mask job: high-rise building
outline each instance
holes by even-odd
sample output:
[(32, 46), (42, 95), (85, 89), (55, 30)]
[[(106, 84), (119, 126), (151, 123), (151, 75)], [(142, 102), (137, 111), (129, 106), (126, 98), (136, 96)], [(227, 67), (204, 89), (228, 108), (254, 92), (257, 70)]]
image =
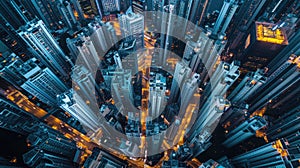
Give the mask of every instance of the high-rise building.
[(29, 135), (27, 139), (30, 146), (34, 148), (23, 155), (23, 159), (25, 163), (29, 166), (34, 167), (60, 167), (71, 168), (75, 166), (73, 162), (74, 157), (77, 150), (76, 143), (66, 138), (60, 133), (44, 126), (40, 126), (40, 128), (35, 132)]
[(265, 75), (264, 75), (262, 70), (258, 70), (255, 72), (249, 72), (239, 84), (231, 93), (227, 98), (228, 99), (233, 103), (238, 104), (242, 103), (254, 92), (263, 84), (265, 83), (266, 79)]
[(128, 40), (136, 39), (136, 46), (138, 49), (144, 47), (144, 16), (140, 14), (134, 13), (132, 11), (128, 10), (126, 13), (126, 14), (119, 15), (119, 20), (122, 34), (123, 38), (127, 39)]
[(103, 56), (104, 56), (107, 51), (115, 45), (117, 45), (118, 39), (115, 31), (111, 24), (108, 22), (104, 23), (101, 21), (95, 21), (88, 24), (91, 34), (91, 36), (90, 37), (94, 44), (96, 48), (98, 55)]
[(85, 127), (91, 130), (92, 131), (96, 131), (100, 128), (101, 124), (100, 119), (100, 115), (99, 110), (96, 110), (90, 107), (73, 89), (69, 90), (69, 91), (57, 96), (58, 101), (58, 105), (64, 110), (68, 112), (74, 117)]
[(24, 83), (26, 80), (27, 79), (23, 77), (25, 76), (20, 75), (19, 72), (21, 68), (24, 63), (15, 53), (12, 53), (7, 56), (7, 57), (2, 55), (2, 56), (0, 59), (1, 60), (0, 67), (0, 76), (7, 81), (13, 85), (17, 87)]
[(91, 72), (93, 76), (95, 76), (98, 66), (100, 62), (100, 57), (97, 52), (96, 49), (96, 48), (90, 36), (88, 36), (83, 33), (80, 33), (77, 38), (73, 39), (69, 39), (67, 40), (68, 44), (67, 45), (72, 54), (73, 60), (75, 60), (76, 64), (76, 65), (80, 65), (84, 66)]
[(300, 58), (295, 55), (291, 55), (291, 57), (271, 74), (268, 77), (265, 83), (255, 92), (250, 96), (246, 102), (250, 105), (249, 110), (250, 113), (260, 109), (274, 98), (281, 94), (282, 93), (300, 80), (299, 75), (300, 75), (299, 70), (299, 62)]
[(73, 82), (73, 89), (75, 89), (77, 93), (79, 93), (83, 99), (92, 102), (96, 102), (97, 98), (98, 98), (102, 99), (99, 97), (100, 93), (100, 88), (98, 84), (96, 84), (96, 80), (88, 70), (88, 69), (83, 66), (79, 66), (77, 65), (72, 68), (72, 73), (71, 77)]
[(229, 148), (242, 142), (254, 135), (256, 134), (256, 130), (257, 131), (263, 127), (266, 126), (267, 122), (262, 117), (258, 116), (255, 116), (245, 121), (236, 128), (231, 131), (227, 134), (226, 135), (227, 139), (223, 143), (224, 146), (228, 148)]
[(242, 53), (237, 56), (237, 59), (241, 61), (241, 70), (243, 74), (249, 71), (255, 71), (262, 68), (266, 67), (271, 60), (275, 58), (275, 57), (288, 43), (285, 31), (283, 28), (272, 30), (273, 24), (265, 22), (256, 22), (252, 27), (250, 34), (247, 37), (245, 45)]
[(212, 76), (211, 76), (209, 84), (206, 86), (202, 96), (200, 106), (201, 106), (206, 102), (212, 100), (214, 96), (220, 96), (224, 97), (227, 91), (230, 87), (238, 78), (240, 74), (239, 67), (239, 63), (238, 61), (234, 61), (230, 64), (229, 64), (225, 62), (221, 62)]
[(191, 144), (195, 141), (196, 141), (198, 135), (205, 130), (206, 132), (207, 130), (210, 135), (214, 129), (215, 125), (214, 124), (218, 123), (224, 111), (230, 106), (230, 102), (222, 97), (223, 96), (214, 96), (214, 98), (209, 102), (204, 105), (200, 110), (197, 118), (193, 126), (190, 131), (190, 136), (189, 134), (188, 138), (191, 143)]
[(238, 47), (243, 45), (243, 44), (246, 39), (247, 34), (251, 28), (253, 22), (257, 17), (264, 5), (267, 1), (265, 0), (245, 0), (243, 4), (239, 7), (238, 12), (234, 15), (232, 23), (229, 28), (229, 32), (227, 36), (228, 38), (228, 45), (230, 51), (234, 50), (235, 52), (238, 48)]
[(280, 116), (281, 117), (271, 122), (270, 123), (267, 130), (266, 134), (268, 138), (268, 140), (275, 140), (281, 138), (282, 138), (295, 132), (299, 131), (300, 122), (299, 124), (300, 116), (299, 118), (300, 112), (299, 110), (300, 108), (299, 104), (297, 107), (288, 112), (287, 112)]
[(195, 72), (191, 78), (184, 82), (183, 86), (180, 89), (180, 95), (177, 100), (177, 102), (180, 106), (180, 109), (178, 115), (179, 118), (183, 118), (185, 115), (187, 111), (189, 105), (192, 104), (197, 104), (199, 100), (195, 100), (195, 99), (194, 95), (198, 92), (196, 92), (199, 84), (199, 78), (200, 78), (199, 74), (196, 74)]
[(101, 0), (103, 11), (105, 16), (106, 15), (107, 15), (111, 13), (119, 12), (121, 10), (120, 1), (121, 0)]
[(15, 132), (22, 135), (26, 135), (36, 130), (36, 126), (38, 122), (38, 119), (29, 113), (21, 109), (15, 105), (11, 102), (2, 98), (0, 98), (0, 104), (1, 108), (0, 113), (0, 127), (7, 130)]
[[(2, 43), (13, 52), (22, 57), (24, 57), (29, 54), (26, 43), (22, 40), (15, 30), (19, 28), (19, 26), (21, 26), (22, 25), (16, 24), (16, 27), (13, 27), (9, 21), (15, 19), (8, 18), (7, 20), (0, 12), (0, 39), (1, 43)], [(1, 3), (4, 2), (3, 0)], [(1, 10), (2, 12), (2, 9)]]
[(20, 36), (27, 44), (30, 47), (31, 51), (34, 55), (36, 57), (45, 65), (49, 68), (55, 73), (59, 73), (61, 76), (66, 77), (68, 76), (69, 69), (70, 65), (68, 65), (69, 58), (65, 55), (60, 47), (57, 43), (55, 39), (50, 33), (45, 24), (40, 20), (33, 20), (30, 22), (28, 22), (26, 26), (22, 27), (17, 31)]
[(20, 27), (28, 22), (28, 19), (33, 19), (28, 17), (30, 17), (30, 16), (26, 14), (29, 14), (26, 10), (22, 11), (19, 5), (22, 5), (15, 3), (18, 1), (14, 0), (4, 0), (0, 2), (0, 8), (1, 12), (0, 13), (0, 17), (3, 17), (3, 19), (7, 20), (10, 25), (16, 30)]
[(48, 128), (44, 126), (40, 126), (38, 130), (37, 131), (30, 134), (27, 138), (28, 141), (31, 147), (38, 147), (39, 149), (58, 154), (63, 156), (67, 158), (73, 159), (77, 149), (76, 144), (75, 142), (68, 139), (62, 135), (62, 134), (51, 128)]
[(58, 4), (57, 5), (58, 10), (60, 14), (62, 17), (63, 21), (65, 25), (63, 26), (65, 26), (72, 30), (72, 29), (76, 29), (79, 24), (78, 25), (77, 20), (73, 12), (72, 4), (68, 1), (60, 0)]
[(262, 146), (252, 150), (240, 155), (236, 156), (232, 158), (231, 159), (232, 164), (235, 166), (246, 168), (247, 167), (279, 167), (298, 167), (299, 165), (299, 150), (297, 150), (299, 147), (299, 139), (300, 137), (299, 132), (295, 134), (293, 134), (283, 139), (280, 139)]
[(240, 0), (224, 0), (224, 1), (223, 5), (216, 22), (214, 25), (212, 32), (213, 37), (214, 36), (218, 36), (215, 38), (219, 39), (223, 39), (224, 38), (226, 29), (227, 29), (232, 18), (235, 13), (236, 10), (239, 6)]
[(52, 105), (56, 105), (57, 101), (56, 96), (64, 92), (68, 89), (66, 85), (48, 68), (42, 68), (38, 65), (35, 63), (37, 59), (33, 58), (27, 61), (19, 67), (19, 72), (26, 80), (21, 86), (23, 89), (32, 95), (36, 97), (41, 101), (47, 104)]
[(89, 168), (100, 167), (123, 168), (127, 166), (127, 164), (126, 162), (119, 159), (114, 156), (110, 155), (109, 153), (105, 152), (98, 148), (94, 148), (91, 155), (87, 158), (84, 164), (84, 167)]
[(71, 7), (68, 1), (57, 0), (51, 1), (53, 0), (31, 0), (29, 1), (23, 1), (21, 2), (24, 7), (34, 16), (38, 17), (40, 19), (44, 22), (46, 26), (52, 30), (62, 29), (64, 27), (71, 28), (76, 25), (75, 17), (71, 9)]
[(180, 90), (181, 90), (184, 83), (190, 76), (191, 72), (191, 69), (188, 67), (182, 62), (178, 62), (176, 65), (175, 70), (173, 77), (173, 80), (170, 92), (169, 101), (169, 103), (176, 103), (178, 99), (180, 96)]

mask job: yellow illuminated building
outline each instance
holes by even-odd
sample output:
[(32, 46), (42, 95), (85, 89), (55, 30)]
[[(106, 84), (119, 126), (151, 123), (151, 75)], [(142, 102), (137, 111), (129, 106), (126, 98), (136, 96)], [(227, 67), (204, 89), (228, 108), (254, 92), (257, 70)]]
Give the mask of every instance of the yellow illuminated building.
[(280, 29), (272, 30), (272, 27), (276, 25), (268, 23), (267, 23), (256, 22), (256, 32), (257, 40), (260, 41), (277, 44), (287, 45), (288, 44), (286, 36), (284, 30)]

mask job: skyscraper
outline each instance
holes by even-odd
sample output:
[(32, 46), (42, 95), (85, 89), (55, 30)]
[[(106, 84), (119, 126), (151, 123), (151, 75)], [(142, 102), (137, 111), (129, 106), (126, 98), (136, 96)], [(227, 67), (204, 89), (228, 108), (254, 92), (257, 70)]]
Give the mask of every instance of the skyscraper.
[(60, 167), (71, 168), (75, 166), (73, 159), (77, 150), (76, 143), (64, 137), (62, 134), (44, 126), (40, 126), (40, 128), (35, 132), (29, 135), (27, 139), (30, 145), (33, 149), (23, 155), (24, 162), (29, 166), (34, 167)]
[(227, 98), (233, 103), (239, 104), (243, 102), (257, 89), (263, 84), (265, 83), (266, 79), (265, 75), (264, 75), (262, 70), (258, 70), (255, 72), (249, 72), (239, 84), (232, 92)]
[(176, 102), (180, 96), (180, 90), (181, 90), (184, 83), (190, 76), (191, 72), (191, 69), (186, 66), (183, 62), (179, 62), (176, 64), (175, 71), (173, 76), (173, 80), (170, 92), (171, 95), (169, 97), (169, 103), (176, 103)]
[(21, 86), (23, 89), (32, 95), (37, 97), (40, 100), (45, 103), (53, 106), (57, 104), (56, 96), (64, 92), (68, 89), (66, 85), (48, 68), (42, 68), (35, 63), (36, 59), (32, 58), (24, 63), (20, 68), (19, 71), (20, 75), (22, 75), (26, 80)]
[(28, 11), (43, 21), (47, 27), (53, 30), (61, 29), (64, 27), (72, 28), (75, 23), (75, 18), (73, 12), (71, 12), (71, 9), (67, 1), (57, 0), (53, 1), (49, 0), (31, 0), (29, 1), (23, 1), (21, 2)]
[(68, 65), (69, 58), (65, 55), (53, 36), (52, 36), (47, 28), (44, 23), (40, 20), (33, 20), (30, 22), (28, 22), (26, 26), (22, 27), (18, 30), (18, 33), (22, 39), (26, 42), (34, 56), (38, 58), (42, 63), (48, 67), (55, 73), (59, 73), (62, 77), (67, 77), (70, 65)]
[(226, 141), (224, 141), (223, 145), (228, 148), (238, 144), (249, 138), (254, 135), (255, 135), (256, 131), (257, 131), (263, 127), (266, 126), (267, 122), (262, 117), (258, 116), (255, 116), (245, 121), (236, 128), (228, 133), (226, 136), (227, 137)]
[(300, 113), (299, 111), (300, 107), (299, 104), (298, 106), (280, 116), (280, 118), (273, 120), (275, 121), (270, 122), (270, 124), (268, 127), (266, 134), (269, 140), (275, 140), (292, 134), (298, 131), (299, 131), (300, 122), (299, 124), (300, 116), (299, 118)]
[(235, 12), (239, 5), (240, 1), (238, 0), (224, 0), (224, 3), (218, 17), (216, 22), (213, 28), (212, 33), (213, 36), (218, 36), (215, 38), (219, 39), (223, 39), (224, 35), (225, 37), (225, 32), (232, 18), (235, 13)]
[(280, 29), (272, 30), (274, 24), (265, 22), (255, 22), (255, 24), (251, 27), (251, 31), (247, 37), (245, 44), (242, 49), (243, 52), (235, 58), (241, 61), (241, 70), (243, 74), (249, 71), (255, 71), (258, 69), (266, 67), (271, 60), (274, 59), (277, 54), (288, 44), (288, 40), (286, 36), (285, 29), (281, 28)]
[(206, 87), (201, 98), (201, 101), (200, 106), (201, 106), (205, 103), (203, 102), (208, 102), (213, 99), (214, 96), (220, 96), (224, 97), (227, 91), (234, 82), (236, 81), (240, 74), (239, 67), (239, 63), (238, 61), (234, 61), (230, 64), (229, 64), (225, 62), (221, 62), (212, 76), (211, 76), (209, 84)]
[(120, 160), (106, 152), (98, 148), (94, 148), (91, 155), (87, 158), (84, 164), (84, 167), (88, 168), (101, 167), (107, 167), (122, 168), (127, 166), (127, 163), (124, 161)]
[(119, 12), (121, 8), (120, 5), (120, 0), (101, 0), (102, 5), (104, 14), (105, 15), (112, 13)]
[(24, 83), (26, 80), (27, 79), (23, 77), (25, 76), (20, 75), (19, 72), (22, 67), (22, 65), (25, 63), (14, 53), (10, 53), (5, 59), (5, 56), (2, 57), (0, 65), (0, 76), (7, 81), (13, 85), (17, 87)]
[(139, 48), (143, 48), (144, 46), (144, 16), (140, 14), (134, 13), (132, 11), (128, 10), (126, 13), (126, 14), (119, 15), (119, 19), (122, 35), (122, 37), (129, 40), (134, 39), (136, 39), (136, 47)]
[(300, 57), (295, 56), (297, 55), (292, 55), (291, 57), (271, 74), (268, 77), (264, 85), (263, 85), (255, 92), (250, 96), (246, 102), (250, 104), (249, 112), (253, 112), (260, 109), (270, 101), (274, 98), (282, 93), (290, 87), (300, 80), (299, 75), (300, 75), (299, 70), (299, 63)]
[(86, 103), (73, 89), (70, 90), (58, 96), (57, 97), (58, 101), (58, 105), (64, 110), (68, 112), (74, 117), (85, 127), (89, 129), (94, 132), (98, 130), (99, 129), (101, 125), (100, 118), (100, 113), (96, 110), (92, 108), (88, 105)]
[(197, 118), (190, 131), (190, 135), (188, 137), (189, 141), (192, 143), (196, 140), (198, 135), (202, 132), (206, 131), (211, 135), (214, 128), (219, 121), (221, 116), (226, 109), (230, 106), (230, 102), (222, 97), (223, 96), (214, 96), (214, 98), (203, 106), (199, 111)]
[(95, 76), (98, 66), (100, 62), (100, 57), (97, 52), (96, 49), (96, 48), (90, 36), (83, 34), (85, 33), (80, 33), (77, 38), (73, 39), (68, 39), (68, 47), (71, 52), (74, 59), (76, 63), (76, 65), (80, 65), (84, 66), (91, 72), (93, 76)]
[(7, 130), (15, 132), (22, 135), (26, 135), (36, 130), (36, 126), (38, 122), (38, 119), (32, 115), (16, 106), (11, 102), (2, 98), (0, 98), (0, 108), (1, 106), (0, 115), (0, 127)]
[(240, 155), (236, 156), (231, 159), (231, 161), (234, 166), (245, 167), (292, 167), (290, 168), (299, 166), (299, 150), (296, 149), (299, 148), (299, 139), (300, 137), (299, 132), (295, 134), (293, 134), (283, 139), (280, 139), (262, 146), (252, 150)]

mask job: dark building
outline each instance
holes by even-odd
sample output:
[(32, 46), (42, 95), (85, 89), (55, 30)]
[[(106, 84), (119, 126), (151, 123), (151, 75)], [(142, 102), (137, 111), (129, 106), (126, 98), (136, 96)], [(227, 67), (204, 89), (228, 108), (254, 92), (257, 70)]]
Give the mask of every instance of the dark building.
[(251, 33), (247, 37), (243, 53), (238, 57), (241, 62), (241, 72), (244, 74), (249, 71), (255, 71), (258, 69), (266, 67), (271, 60), (288, 44), (287, 38), (284, 29), (280, 29), (272, 30), (274, 24), (263, 22), (256, 22), (253, 26)]

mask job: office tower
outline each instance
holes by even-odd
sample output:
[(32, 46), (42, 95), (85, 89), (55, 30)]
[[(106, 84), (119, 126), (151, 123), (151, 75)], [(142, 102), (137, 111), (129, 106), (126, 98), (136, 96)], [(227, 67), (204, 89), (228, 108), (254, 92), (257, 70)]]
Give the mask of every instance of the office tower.
[(237, 56), (241, 63), (241, 69), (243, 74), (248, 71), (255, 71), (258, 69), (263, 68), (284, 48), (288, 43), (284, 28), (272, 30), (274, 24), (263, 22), (255, 22), (250, 34), (247, 37), (245, 45), (241, 54)]
[(107, 82), (111, 81), (110, 85), (108, 82), (108, 86), (111, 87), (112, 91), (112, 98), (114, 101), (116, 106), (119, 110), (121, 112), (125, 112), (125, 114), (128, 112), (139, 112), (139, 111), (134, 105), (133, 100), (132, 81), (132, 77), (131, 79), (132, 74), (130, 70), (126, 69), (117, 69), (117, 70), (113, 72), (107, 76), (103, 73), (104, 78), (107, 78)]
[(184, 82), (184, 83), (180, 91), (180, 95), (177, 102), (180, 106), (180, 109), (178, 115), (179, 118), (184, 118), (184, 117), (188, 111), (188, 106), (191, 104), (198, 104), (198, 102), (199, 100), (193, 95), (196, 94), (197, 89), (200, 81), (199, 82), (200, 77), (199, 74), (193, 74), (193, 75), (191, 78)]
[(77, 93), (72, 89), (62, 94), (57, 96), (58, 104), (62, 109), (68, 112), (80, 122), (84, 127), (88, 128), (92, 131), (94, 132), (98, 130), (99, 129), (101, 125), (100, 118), (100, 113), (95, 109), (91, 107), (82, 99), (78, 93)]
[(97, 3), (100, 3), (98, 2), (96, 3), (96, 0), (78, 0), (82, 10), (84, 14), (84, 17), (87, 18), (94, 18), (92, 17), (98, 14), (99, 14), (101, 13), (97, 13), (99, 12), (99, 8), (96, 7), (98, 6)]
[(59, 0), (53, 0), (55, 1), (49, 0), (30, 0), (28, 1), (23, 1), (21, 2), (24, 6), (32, 15), (37, 17), (43, 21), (47, 27), (51, 29), (52, 30), (63, 29), (61, 28), (66, 27), (70, 28), (68, 22), (74, 19), (70, 17), (74, 17), (73, 12), (69, 11), (67, 2)]
[(197, 25), (200, 25), (203, 21), (202, 19), (206, 16), (207, 10), (206, 12), (207, 8), (207, 7), (209, 3), (209, 1), (205, 0), (197, 0), (193, 1), (193, 2), (190, 14), (189, 20), (193, 23)]
[(165, 106), (165, 94), (164, 90), (163, 90), (159, 88), (150, 88), (150, 94), (149, 98), (150, 102), (149, 101), (150, 105), (148, 113), (148, 115), (153, 117), (154, 118), (158, 118), (163, 111)]
[(181, 90), (184, 83), (190, 76), (191, 72), (191, 69), (186, 66), (183, 62), (178, 62), (176, 65), (175, 71), (173, 77), (172, 85), (171, 87), (169, 99), (169, 103), (176, 103), (176, 102), (180, 96), (180, 90)]
[(27, 92), (36, 97), (41, 101), (52, 106), (57, 104), (56, 96), (64, 92), (68, 89), (66, 85), (48, 68), (42, 68), (35, 63), (37, 59), (33, 58), (27, 61), (19, 67), (19, 75), (22, 75), (26, 80), (20, 87), (24, 89)]
[(126, 39), (126, 40), (130, 40), (135, 39), (136, 41), (136, 48), (139, 49), (143, 48), (144, 46), (144, 16), (140, 14), (134, 13), (128, 9), (128, 10), (126, 13), (126, 14), (119, 15), (119, 21), (122, 34), (122, 37)]
[(261, 10), (266, 3), (268, 1), (264, 0), (245, 0), (238, 10), (238, 12), (234, 15), (232, 24), (229, 27), (229, 29), (227, 34), (228, 40), (228, 44), (227, 42), (230, 51), (237, 53), (238, 48), (239, 50), (239, 46), (243, 46), (246, 39), (246, 37), (248, 33), (251, 28), (253, 21), (255, 21)]
[(239, 67), (239, 63), (238, 61), (234, 61), (230, 64), (229, 64), (225, 62), (221, 62), (218, 66), (216, 70), (212, 76), (211, 76), (209, 84), (206, 87), (201, 98), (201, 101), (200, 106), (202, 106), (204, 102), (210, 101), (215, 96), (220, 96), (224, 97), (227, 91), (234, 82), (236, 81), (240, 74)]
[(76, 58), (76, 65), (80, 65), (84, 66), (91, 72), (93, 76), (95, 76), (98, 66), (100, 62), (100, 57), (97, 52), (96, 49), (96, 48), (90, 37), (91, 36), (87, 36), (83, 33), (80, 33), (77, 38), (67, 40), (68, 44), (67, 45), (72, 54), (73, 58)]
[(187, 41), (187, 43), (184, 52), (183, 57), (183, 61), (191, 68), (192, 72), (196, 72), (200, 67), (199, 65), (201, 62), (201, 57), (199, 55), (201, 51), (201, 45), (202, 43), (200, 41), (196, 42), (191, 41)]
[(109, 167), (118, 168), (122, 168), (127, 166), (127, 164), (125, 161), (121, 160), (102, 150), (98, 148), (94, 148), (91, 155), (87, 158), (84, 164), (84, 167), (88, 168), (101, 167)]
[[(149, 121), (146, 124), (146, 137), (147, 153), (150, 155), (148, 156), (152, 155), (157, 154), (163, 151), (162, 148), (162, 144), (164, 140), (165, 132), (166, 128), (167, 130), (167, 125), (163, 124), (165, 123), (161, 123)], [(149, 119), (152, 120), (152, 118)]]
[(166, 138), (167, 138), (169, 142), (172, 142), (169, 144), (173, 145), (174, 140), (176, 137), (178, 133), (179, 128), (181, 123), (182, 118), (176, 117), (175, 118), (172, 124), (168, 129), (166, 132)]
[(27, 138), (28, 142), (29, 142), (30, 146), (39, 148), (39, 149), (61, 155), (67, 158), (73, 159), (77, 149), (76, 144), (75, 142), (70, 140), (65, 137), (60, 133), (55, 130), (52, 129), (45, 126), (40, 126), (38, 130), (37, 131), (30, 134)]
[(193, 152), (191, 148), (190, 147), (189, 148), (187, 144), (183, 144), (181, 147), (180, 145), (177, 151), (178, 160), (183, 161), (187, 160), (187, 159), (193, 155)]
[(22, 11), (20, 7), (16, 2), (18, 2), (15, 0), (4, 0), (0, 2), (0, 17), (3, 17), (3, 19), (7, 20), (10, 25), (16, 30), (20, 27), (28, 22), (28, 19), (32, 19), (33, 18), (28, 18), (27, 12), (26, 10)]
[(300, 57), (298, 57), (295, 55), (291, 55), (291, 57), (271, 74), (268, 77), (264, 85), (263, 85), (255, 92), (250, 96), (246, 102), (250, 105), (249, 112), (251, 113), (255, 111), (260, 109), (270, 101), (282, 93), (290, 87), (298, 82), (300, 78), (299, 77), (300, 73), (299, 72), (299, 61)]
[(177, 11), (178, 9), (178, 16), (182, 17), (188, 20), (190, 15), (192, 6), (193, 0), (180, 0), (179, 3)]
[(145, 2), (142, 1), (144, 0), (140, 1), (142, 0), (133, 0), (132, 3), (132, 7), (134, 12), (137, 13), (144, 15), (143, 14), (145, 6)]
[(30, 146), (34, 148), (23, 155), (23, 159), (25, 163), (29, 166), (34, 167), (63, 167), (70, 168), (75, 166), (73, 163), (73, 159), (77, 150), (76, 143), (64, 137), (63, 135), (56, 131), (51, 129), (44, 126), (40, 126), (40, 128), (35, 132), (30, 134), (27, 139)]
[(267, 66), (268, 69), (267, 74), (269, 75), (276, 71), (282, 64), (288, 60), (291, 55), (299, 55), (300, 53), (300, 49), (299, 51), (300, 45), (299, 41), (300, 35), (300, 31), (298, 30), (293, 36), (289, 38), (289, 45), (288, 45), (279, 53), (277, 55)]
[(69, 58), (64, 54), (62, 50), (57, 43), (53, 36), (52, 36), (47, 28), (44, 23), (40, 20), (33, 20), (30, 22), (28, 22), (26, 26), (20, 28), (18, 32), (20, 36), (27, 44), (30, 48), (35, 57), (37, 57), (40, 61), (54, 72), (59, 74), (64, 77), (67, 77), (70, 65), (68, 65)]
[(50, 152), (48, 152), (38, 148), (33, 148), (33, 149), (23, 155), (23, 159), (25, 164), (31, 167), (56, 167), (73, 168), (74, 166), (74, 165), (70, 159), (61, 156), (57, 156), (57, 154), (54, 154)]
[(0, 76), (7, 81), (13, 85), (17, 87), (23, 84), (26, 80), (26, 78), (18, 73), (20, 73), (19, 71), (24, 63), (15, 53), (10, 53), (12, 54), (6, 54), (9, 56), (2, 55), (2, 57), (0, 59)]
[(199, 111), (199, 113), (190, 131), (189, 130), (188, 140), (192, 145), (199, 138), (196, 136), (203, 134), (203, 132), (208, 132), (205, 134), (211, 134), (218, 123), (224, 111), (230, 106), (230, 102), (229, 102), (221, 96), (214, 96), (214, 98), (210, 101), (205, 104)]
[(101, 0), (102, 7), (103, 9), (104, 15), (110, 15), (108, 14), (119, 12), (121, 9), (120, 4), (120, 0)]
[(90, 103), (96, 102), (97, 99), (101, 99), (103, 98), (98, 96), (100, 96), (100, 89), (99, 84), (97, 84), (95, 79), (92, 75), (88, 69), (83, 66), (79, 66), (77, 65), (72, 68), (72, 74), (71, 76), (73, 85), (72, 87), (83, 99), (92, 102)]
[(94, 21), (89, 23), (88, 25), (90, 37), (94, 44), (98, 53), (100, 56), (104, 56), (107, 51), (113, 47), (113, 46), (118, 47), (118, 43), (120, 39), (116, 36), (116, 32), (114, 28), (110, 22), (103, 22), (100, 17), (96, 16)]
[(244, 141), (257, 133), (255, 132), (257, 131), (263, 127), (266, 126), (267, 122), (262, 117), (258, 116), (255, 116), (245, 121), (236, 128), (229, 132), (226, 136), (227, 139), (223, 142), (223, 145), (228, 148), (229, 148), (238, 144)]
[(58, 4), (57, 5), (58, 11), (59, 11), (65, 25), (67, 27), (72, 30), (72, 29), (76, 29), (78, 25), (76, 18), (73, 12), (72, 4), (70, 2), (62, 0), (60, 0)]
[(237, 126), (241, 124), (241, 122), (242, 122), (248, 118), (250, 114), (248, 113), (249, 105), (243, 103), (239, 105), (237, 105), (233, 103), (229, 108), (225, 111), (220, 120), (220, 124), (227, 130), (232, 130), (237, 127)]
[(38, 122), (38, 119), (29, 113), (21, 109), (15, 105), (11, 102), (2, 98), (0, 98), (0, 104), (1, 108), (0, 113), (0, 128), (7, 129), (7, 130), (15, 132), (22, 135), (26, 135), (36, 130), (36, 126)]
[(201, 133), (194, 137), (194, 139), (190, 142), (188, 144), (191, 149), (192, 149), (193, 153), (193, 155), (189, 157), (188, 157), (187, 161), (188, 160), (192, 159), (193, 156), (197, 156), (207, 150), (212, 144), (212, 142), (210, 141), (212, 137), (211, 132), (204, 130), (206, 131), (202, 131)]
[(299, 132), (296, 134), (294, 134), (282, 139), (280, 139), (262, 146), (252, 150), (240, 155), (236, 156), (232, 158), (231, 159), (232, 164), (235, 166), (246, 168), (247, 167), (279, 167), (298, 167), (299, 165), (299, 150), (296, 149), (299, 148), (299, 137), (300, 139)]
[[(163, 66), (166, 65), (167, 58), (168, 58), (170, 54), (169, 51), (171, 48), (173, 41), (173, 37), (170, 37), (174, 34), (174, 30), (178, 25), (175, 24), (175, 22), (178, 17), (176, 18), (176, 10), (175, 5), (170, 2), (170, 4), (168, 5), (163, 6), (163, 8), (162, 13), (157, 15), (156, 17), (151, 20), (151, 23), (155, 23), (155, 24), (158, 28), (159, 29), (160, 28), (160, 47), (163, 49), (159, 51), (159, 64)], [(181, 34), (177, 34), (177, 36), (183, 35)], [(184, 31), (185, 31), (185, 29), (181, 29)]]
[(207, 83), (209, 78), (210, 78), (215, 70), (215, 69), (218, 64), (218, 60), (220, 55), (222, 51), (225, 46), (225, 41), (215, 40), (212, 39), (208, 37), (205, 33), (201, 32), (196, 42), (191, 40), (188, 40), (184, 53), (184, 55), (183, 59), (193, 71), (199, 73), (203, 84)]
[[(16, 29), (18, 29), (18, 27), (16, 28), (14, 28), (4, 16), (0, 13), (0, 40), (2, 44), (3, 46), (3, 44), (13, 52), (22, 57), (24, 57), (28, 55), (29, 53), (27, 49), (26, 43), (22, 40), (18, 34), (17, 35)], [(20, 25), (15, 25), (18, 26)]]
[(255, 72), (249, 72), (239, 84), (231, 93), (227, 98), (228, 99), (233, 103), (238, 104), (242, 103), (243, 102), (254, 92), (262, 85), (265, 83), (266, 79), (265, 75), (264, 75), (262, 70), (259, 69)]
[(70, 3), (74, 12), (74, 15), (76, 19), (82, 22), (84, 22), (85, 18), (83, 11), (78, 0), (69, 0), (68, 2)]
[(239, 5), (240, 1), (238, 0), (224, 0), (224, 3), (218, 17), (216, 22), (213, 28), (212, 33), (213, 36), (216, 36), (217, 39), (223, 39), (225, 35), (225, 32), (232, 18), (235, 13), (235, 12)]
[(299, 104), (298, 106), (280, 116), (280, 118), (276, 119), (273, 121), (271, 121), (268, 127), (266, 134), (268, 138), (268, 140), (274, 140), (285, 137), (285, 136), (290, 135), (295, 132), (299, 131), (300, 121), (299, 123), (300, 116), (299, 118), (300, 112), (299, 110), (300, 108)]

